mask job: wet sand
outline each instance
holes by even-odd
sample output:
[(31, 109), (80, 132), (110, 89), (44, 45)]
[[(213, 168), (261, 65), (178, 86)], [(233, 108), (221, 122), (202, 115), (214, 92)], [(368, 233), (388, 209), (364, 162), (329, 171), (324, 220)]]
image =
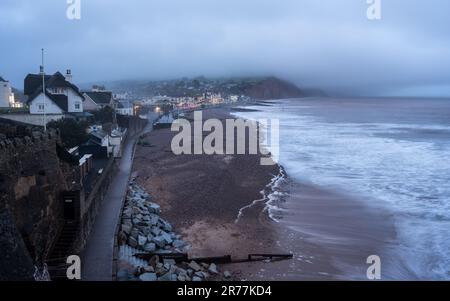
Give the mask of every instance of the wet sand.
[[(139, 183), (154, 196), (154, 201), (161, 205), (163, 217), (167, 218), (191, 245), (190, 257), (230, 255), (235, 259), (246, 258), (249, 253), (293, 253), (295, 258), (286, 261), (243, 263), (226, 265), (221, 268), (232, 271), (235, 279), (246, 280), (319, 280), (342, 279), (364, 279), (366, 274), (366, 257), (380, 252), (385, 241), (377, 241), (381, 237), (395, 237), (395, 232), (388, 216), (380, 215), (379, 211), (367, 209), (357, 202), (327, 191), (287, 181), (282, 188), (290, 194), (280, 205), (285, 208), (281, 222), (272, 221), (265, 210), (265, 201), (259, 202), (244, 210), (239, 222), (235, 223), (240, 209), (262, 198), (261, 190), (279, 173), (279, 166), (263, 166), (259, 165), (260, 155), (174, 155), (171, 150), (171, 138), (176, 134), (167, 129), (152, 131), (145, 139), (151, 146), (137, 146), (133, 169)], [(230, 118), (228, 109), (210, 109), (203, 112), (205, 118)], [(266, 194), (271, 193), (267, 187)]]
[[(401, 280), (410, 279), (415, 280), (416, 276), (404, 265), (404, 259), (395, 251), (397, 242), (394, 216), (377, 204), (369, 206), (358, 196), (353, 196), (334, 190), (329, 190), (304, 183), (300, 184), (289, 180), (286, 184), (289, 194), (282, 206), (283, 210), (280, 224), (291, 230), (306, 243), (321, 246), (328, 253), (332, 263), (339, 271), (333, 276), (339, 279), (367, 280), (366, 274), (368, 266), (366, 260), (371, 255), (376, 255), (381, 258), (382, 266), (382, 279), (387, 280), (397, 279)], [(313, 262), (321, 259), (315, 258)]]

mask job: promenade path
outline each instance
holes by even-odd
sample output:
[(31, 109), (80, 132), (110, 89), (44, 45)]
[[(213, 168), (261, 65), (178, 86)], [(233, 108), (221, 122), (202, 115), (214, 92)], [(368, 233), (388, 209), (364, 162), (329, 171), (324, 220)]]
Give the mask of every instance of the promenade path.
[(144, 133), (151, 131), (154, 115), (150, 113), (148, 117), (149, 121), (148, 125), (139, 133), (129, 136), (123, 150), (122, 157), (118, 165), (118, 171), (111, 182), (107, 193), (100, 207), (92, 230), (85, 248), (81, 256), (81, 262), (82, 268), (81, 273), (83, 281), (111, 281), (113, 270), (113, 257), (114, 241), (116, 226), (120, 218), (120, 213), (127, 189), (133, 161), (135, 143), (138, 137)]

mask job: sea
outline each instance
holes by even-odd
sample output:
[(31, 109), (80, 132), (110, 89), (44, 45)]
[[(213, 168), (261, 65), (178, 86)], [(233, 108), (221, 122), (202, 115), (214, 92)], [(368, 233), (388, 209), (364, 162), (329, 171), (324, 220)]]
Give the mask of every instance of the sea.
[[(279, 164), (283, 167), (288, 178), (301, 190), (303, 185), (313, 186), (328, 191), (338, 191), (340, 195), (347, 195), (362, 205), (375, 208), (375, 212), (387, 212), (395, 229), (394, 241), (384, 252), (395, 253), (395, 258), (400, 258), (408, 271), (395, 273), (395, 264), (390, 270), (388, 279), (450, 280), (450, 99), (406, 98), (317, 98), (307, 98), (271, 101), (252, 106), (246, 106), (246, 111), (233, 113), (239, 117), (252, 120), (267, 119), (278, 119), (280, 124), (279, 133)], [(268, 206), (275, 221), (283, 223), (284, 205), (275, 206), (272, 199)], [(298, 231), (305, 231), (299, 222)], [(289, 193), (292, 189), (292, 184), (290, 189), (280, 193)], [(298, 203), (303, 200), (290, 198)]]

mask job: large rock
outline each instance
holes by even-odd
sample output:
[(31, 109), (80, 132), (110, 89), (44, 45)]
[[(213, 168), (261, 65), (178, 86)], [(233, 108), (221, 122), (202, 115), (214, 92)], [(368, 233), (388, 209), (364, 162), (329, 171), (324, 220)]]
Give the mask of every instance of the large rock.
[(131, 225), (126, 224), (122, 224), (122, 230), (126, 235), (130, 235), (132, 227)]
[(153, 241), (158, 247), (163, 248), (166, 244), (166, 243), (165, 239), (161, 236), (155, 236), (157, 237), (153, 237)]
[(159, 218), (159, 222), (161, 226), (161, 228), (162, 228), (167, 232), (171, 232), (172, 230), (172, 226), (168, 222), (161, 218)]
[(171, 244), (173, 241), (171, 235), (163, 231), (160, 236), (163, 237), (164, 241), (165, 239), (166, 244)]
[(144, 248), (145, 251), (151, 253), (156, 251), (156, 247), (155, 243), (147, 243)]
[(150, 203), (148, 207), (149, 212), (152, 213), (156, 214), (160, 214), (160, 207), (159, 205), (154, 203)]
[(176, 240), (174, 241), (173, 241), (172, 245), (174, 246), (172, 247), (179, 248), (183, 248), (181, 247), (185, 246), (185, 242), (181, 240)]
[[(158, 278), (158, 281), (173, 281), (172, 274), (169, 272), (166, 273), (162, 275)], [(176, 275), (175, 276), (176, 278)]]
[(192, 270), (198, 272), (196, 271), (201, 271), (202, 269), (202, 268), (199, 264), (194, 261), (191, 261), (188, 265)]
[(147, 237), (139, 235), (138, 238), (138, 245), (142, 247), (144, 247), (147, 242)]
[(157, 277), (155, 273), (145, 273), (141, 275), (140, 274), (139, 279), (142, 281), (156, 281), (157, 279)]
[(150, 218), (149, 223), (150, 225), (155, 226), (157, 225), (159, 220), (159, 216), (155, 214), (150, 214), (149, 217)]
[(151, 229), (151, 233), (155, 236), (156, 236), (160, 235), (161, 231), (161, 229), (155, 226), (154, 225)]
[(213, 263), (209, 265), (208, 272), (210, 272), (212, 274), (218, 274), (217, 266)]
[(131, 235), (128, 239), (128, 245), (132, 246), (130, 247), (136, 248), (138, 245), (138, 243), (136, 239), (132, 236)]
[(194, 276), (201, 277), (199, 278), (205, 279), (209, 276), (208, 273), (202, 272), (203, 271), (199, 271), (195, 273)]
[(135, 237), (136, 240), (139, 234), (139, 229), (135, 227), (133, 228), (132, 229), (130, 235), (134, 237)]

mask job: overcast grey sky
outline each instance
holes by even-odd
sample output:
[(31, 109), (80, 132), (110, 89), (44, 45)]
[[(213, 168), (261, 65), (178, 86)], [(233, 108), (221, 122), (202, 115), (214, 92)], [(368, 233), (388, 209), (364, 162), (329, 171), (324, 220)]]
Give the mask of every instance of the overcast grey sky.
[(72, 68), (75, 82), (86, 82), (135, 78), (163, 79), (187, 76), (274, 75), (288, 79), (301, 86), (320, 87), (330, 92), (376, 95), (401, 95), (420, 94), (450, 96), (450, 0), (382, 0), (382, 20), (369, 22), (366, 15), (368, 4), (363, 0), (81, 0), (81, 20), (69, 20), (66, 16), (67, 0), (0, 0), (0, 37), (1, 45), (0, 74), (22, 90), (23, 79), (27, 73), (39, 71), (41, 47), (46, 48), (47, 70), (53, 72)]

